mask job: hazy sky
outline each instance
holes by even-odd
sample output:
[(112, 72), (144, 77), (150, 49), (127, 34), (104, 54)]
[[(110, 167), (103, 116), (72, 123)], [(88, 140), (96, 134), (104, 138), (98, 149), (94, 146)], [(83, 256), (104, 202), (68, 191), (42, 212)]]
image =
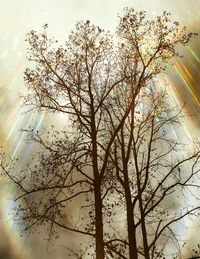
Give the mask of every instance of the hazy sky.
[[(50, 28), (58, 35), (63, 37), (63, 33), (65, 33), (67, 29), (70, 29), (77, 20), (90, 18), (92, 21), (109, 29), (116, 23), (116, 14), (121, 12), (124, 6), (131, 6), (139, 10), (144, 9), (151, 13), (152, 12), (160, 12), (160, 10), (170, 10), (172, 14), (184, 20), (188, 18), (190, 19), (194, 19), (200, 6), (200, 0), (148, 0), (117, 0), (113, 1), (109, 0), (38, 0), (30, 1), (32, 0), (11, 0), (3, 1), (1, 0), (0, 20), (1, 28), (1, 33), (10, 33), (17, 34), (26, 32), (31, 28), (37, 28), (47, 22), (50, 24)], [(11, 45), (14, 42), (10, 42)]]

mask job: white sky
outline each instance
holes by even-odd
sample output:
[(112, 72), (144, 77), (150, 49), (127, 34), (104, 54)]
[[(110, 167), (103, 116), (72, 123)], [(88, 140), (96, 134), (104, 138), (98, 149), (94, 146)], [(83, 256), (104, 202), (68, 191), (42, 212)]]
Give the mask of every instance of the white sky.
[(120, 13), (124, 6), (131, 6), (139, 10), (144, 9), (150, 12), (158, 12), (165, 9), (170, 10), (174, 15), (179, 16), (180, 19), (185, 18), (189, 15), (193, 20), (200, 6), (200, 0), (33, 0), (0, 0), (0, 31), (4, 33), (12, 32), (16, 34), (27, 31), (32, 28), (40, 27), (47, 22), (50, 24), (50, 28), (60, 36), (68, 29), (72, 27), (77, 20), (84, 19), (91, 19), (91, 21), (109, 29), (113, 27), (117, 20), (117, 13)]
[[(59, 40), (64, 41), (67, 39), (67, 35), (74, 25), (78, 20), (87, 19), (96, 24), (106, 29), (113, 31), (116, 26), (118, 21), (117, 14), (121, 14), (124, 7), (128, 6), (140, 10), (145, 10), (151, 15), (159, 14), (163, 10), (171, 11), (174, 19), (180, 20), (186, 24), (189, 24), (200, 20), (200, 0), (0, 0), (0, 88), (2, 87), (6, 88), (11, 87), (11, 80), (10, 75), (15, 75), (20, 74), (21, 79), (23, 76), (23, 68), (19, 69), (19, 64), (24, 64), (25, 60), (26, 47), (24, 41), (26, 33), (31, 29), (37, 30), (41, 28), (45, 23), (49, 23), (49, 28), (50, 34)], [(16, 90), (23, 81), (17, 80), (11, 90)]]

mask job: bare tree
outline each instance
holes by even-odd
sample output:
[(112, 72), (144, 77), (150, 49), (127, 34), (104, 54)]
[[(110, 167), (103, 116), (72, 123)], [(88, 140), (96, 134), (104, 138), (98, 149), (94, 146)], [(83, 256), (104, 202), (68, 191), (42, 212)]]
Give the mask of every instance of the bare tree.
[[(30, 46), (29, 53), (29, 60), (34, 62), (35, 68), (25, 70), (25, 82), (29, 91), (25, 99), (25, 105), (42, 111), (66, 114), (66, 118), (68, 130), (59, 131), (53, 130), (53, 134), (47, 132), (47, 138), (43, 139), (40, 133), (28, 130), (28, 141), (37, 142), (40, 146), (40, 153), (36, 160), (36, 166), (27, 170), (26, 174), (30, 173), (30, 177), (26, 177), (23, 181), (16, 176), (11, 176), (9, 170), (3, 167), (4, 172), (19, 186), (22, 193), (18, 198), (21, 204), (18, 211), (18, 215), (27, 225), (27, 229), (46, 223), (50, 223), (50, 235), (55, 234), (55, 226), (91, 237), (95, 237), (96, 243), (96, 258), (104, 258), (102, 202), (103, 197), (102, 180), (106, 171), (110, 147), (114, 139), (114, 135), (103, 144), (107, 146), (105, 152), (98, 144), (105, 134), (106, 129), (103, 128), (102, 104), (115, 86), (124, 79), (113, 73), (114, 59), (113, 46), (111, 37), (102, 30), (86, 21), (77, 23), (76, 30), (71, 33), (65, 48), (59, 47), (55, 49), (53, 40), (48, 38), (46, 33), (47, 25), (45, 25), (43, 33), (39, 34), (34, 31), (29, 32), (27, 39)], [(70, 209), (70, 201), (77, 203), (78, 200), (82, 202), (80, 209), (80, 218), (78, 223), (68, 219), (67, 213)], [(87, 216), (91, 216), (91, 224), (86, 225), (84, 214), (84, 210), (88, 211)]]
[[(61, 132), (55, 128), (42, 134), (31, 129), (25, 130), (28, 141), (39, 144), (39, 152), (27, 168), (16, 175), (10, 162), (2, 155), (1, 169), (19, 188), (17, 218), (22, 220), (28, 230), (43, 225), (49, 226), (49, 239), (57, 236), (57, 229), (63, 229), (86, 237), (86, 248), (79, 253), (68, 248), (72, 255), (82, 258), (87, 250), (98, 259), (109, 258), (126, 258), (126, 247), (130, 258), (137, 259), (139, 254), (147, 258), (155, 258), (158, 240), (165, 235), (165, 230), (171, 231), (171, 236), (176, 237), (170, 225), (189, 214), (194, 213), (195, 207), (170, 218), (163, 215), (162, 202), (173, 191), (183, 187), (193, 187), (191, 182), (198, 172), (196, 168), (199, 157), (198, 151), (191, 156), (169, 159), (171, 155), (175, 156), (178, 143), (170, 137), (168, 125), (177, 124), (179, 115), (166, 108), (165, 94), (153, 84), (157, 76), (164, 72), (166, 62), (178, 55), (176, 45), (186, 45), (194, 34), (185, 33), (185, 28), (181, 28), (177, 22), (172, 23), (167, 12), (151, 21), (146, 19), (145, 12), (136, 12), (129, 8), (120, 20), (117, 44), (113, 41), (112, 37), (97, 26), (91, 25), (89, 21), (77, 23), (75, 31), (72, 31), (65, 46), (59, 47), (57, 42), (47, 37), (47, 24), (41, 34), (31, 30), (27, 37), (29, 45), (29, 61), (34, 63), (33, 68), (28, 68), (25, 72), (25, 81), (28, 91), (24, 99), (25, 106), (46, 112), (65, 114), (67, 126)], [(126, 207), (126, 214), (128, 239), (124, 239), (122, 233), (117, 233), (115, 229), (116, 210), (124, 206)], [(188, 161), (194, 159), (189, 175), (183, 176), (181, 167)], [(78, 212), (74, 220), (69, 213), (74, 204), (78, 204)]]
[[(120, 245), (123, 241), (125, 247), (129, 249), (128, 258), (135, 259), (139, 257), (150, 258), (163, 258), (167, 244), (175, 245), (174, 251), (178, 251), (180, 256), (179, 242), (173, 225), (184, 218), (191, 215), (198, 216), (199, 203), (191, 204), (191, 198), (195, 188), (200, 188), (199, 181), (200, 151), (198, 143), (192, 142), (190, 152), (188, 146), (172, 135), (172, 128), (179, 133), (184, 115), (183, 109), (171, 105), (167, 96), (167, 90), (156, 84), (156, 77), (165, 70), (165, 61), (180, 54), (176, 51), (177, 44), (187, 45), (192, 35), (183, 34), (185, 27), (182, 32), (177, 22), (172, 23), (167, 12), (151, 21), (147, 20), (144, 12), (136, 12), (132, 9), (128, 9), (120, 21), (118, 32), (121, 40), (119, 69), (126, 79), (125, 86), (116, 89), (114, 106), (110, 100), (110, 106), (105, 108), (110, 117), (111, 132), (115, 131), (116, 127), (123, 117), (130, 103), (135, 102), (131, 110), (117, 134), (110, 157), (115, 167), (115, 173), (112, 177), (116, 179), (115, 193), (120, 197), (121, 205), (125, 204), (128, 236), (125, 240), (115, 236), (108, 241), (109, 248), (114, 252), (116, 251), (124, 253)], [(181, 205), (173, 209), (169, 209), (169, 200), (172, 208), (173, 201), (181, 195)]]

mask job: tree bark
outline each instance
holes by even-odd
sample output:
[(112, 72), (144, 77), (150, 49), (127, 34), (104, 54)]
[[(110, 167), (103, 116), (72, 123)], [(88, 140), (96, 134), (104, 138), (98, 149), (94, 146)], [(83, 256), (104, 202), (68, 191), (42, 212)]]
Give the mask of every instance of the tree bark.
[(94, 184), (94, 188), (95, 208), (95, 224), (96, 236), (95, 240), (96, 244), (96, 259), (104, 259), (104, 249), (103, 230), (103, 216), (102, 209), (101, 188), (101, 178), (99, 173), (98, 164), (97, 140), (97, 135), (95, 117), (94, 109), (93, 104), (93, 98), (91, 93), (91, 127), (92, 147), (92, 162), (93, 166)]
[(95, 217), (96, 235), (96, 259), (104, 259), (104, 249), (103, 232), (103, 225), (102, 208), (101, 191), (100, 184), (97, 183), (96, 187), (95, 185)]
[[(142, 194), (141, 196), (140, 183), (138, 186), (138, 195), (139, 205), (141, 220), (141, 226), (143, 242), (144, 253), (145, 259), (150, 259), (149, 250), (147, 235), (145, 220), (144, 212), (143, 207)], [(139, 178), (138, 179), (139, 181)]]
[(124, 187), (126, 188), (125, 192), (126, 198), (127, 221), (128, 231), (129, 251), (129, 258), (132, 259), (137, 259), (138, 257), (137, 249), (136, 234), (136, 228), (134, 224), (133, 206), (132, 204), (130, 190), (128, 185), (128, 188)]
[(136, 229), (133, 223), (133, 213), (130, 208), (127, 202), (127, 218), (128, 232), (129, 248), (129, 258), (132, 259), (137, 259), (138, 257), (136, 241)]

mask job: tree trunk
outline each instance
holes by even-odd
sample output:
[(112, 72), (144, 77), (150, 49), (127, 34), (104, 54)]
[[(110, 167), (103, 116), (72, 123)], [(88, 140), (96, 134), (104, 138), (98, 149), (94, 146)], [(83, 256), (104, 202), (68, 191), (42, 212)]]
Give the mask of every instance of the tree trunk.
[(146, 226), (145, 222), (145, 218), (143, 208), (142, 199), (140, 191), (140, 188), (139, 191), (139, 206), (140, 208), (141, 222), (142, 235), (143, 241), (144, 253), (145, 259), (150, 259), (149, 250), (148, 242), (147, 237)]
[(94, 184), (94, 188), (95, 208), (95, 228), (96, 234), (95, 238), (96, 244), (96, 259), (104, 259), (104, 249), (103, 230), (103, 216), (102, 209), (101, 188), (101, 181), (99, 173), (98, 165), (98, 161), (97, 140), (97, 133), (95, 117), (94, 106), (94, 100), (91, 89), (91, 75), (89, 75), (89, 91), (91, 103), (91, 129), (92, 149), (92, 162), (93, 166)]
[(138, 257), (137, 249), (136, 236), (136, 229), (134, 223), (134, 218), (131, 198), (130, 189), (126, 190), (126, 198), (127, 222), (128, 232), (129, 250), (129, 258), (132, 259), (137, 259)]
[(96, 235), (96, 259), (104, 259), (104, 249), (103, 232), (103, 225), (102, 208), (101, 191), (100, 185), (98, 183), (95, 188), (95, 217)]

